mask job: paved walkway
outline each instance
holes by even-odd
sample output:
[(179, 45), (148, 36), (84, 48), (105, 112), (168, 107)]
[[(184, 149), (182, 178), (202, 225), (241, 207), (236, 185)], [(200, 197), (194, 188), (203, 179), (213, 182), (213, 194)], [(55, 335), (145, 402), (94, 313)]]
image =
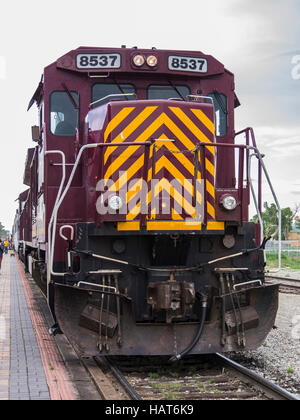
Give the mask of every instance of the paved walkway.
[(0, 276), (0, 400), (68, 400), (77, 399), (77, 395), (56, 345), (54, 338), (49, 335), (47, 323), (39, 305), (39, 297), (22, 270), (20, 262), (13, 257), (5, 256), (3, 260), (2, 269)]
[(41, 399), (50, 400), (50, 395), (42, 362), (40, 352), (36, 339), (27, 304), (21, 279), (14, 258), (10, 262), (11, 298), (11, 316), (10, 323), (11, 327), (10, 370), (10, 400), (20, 399), (29, 400)]
[(9, 397), (9, 388), (10, 354), (10, 266), (7, 262), (7, 259), (4, 258), (2, 265), (2, 270), (0, 274), (0, 400), (7, 400)]

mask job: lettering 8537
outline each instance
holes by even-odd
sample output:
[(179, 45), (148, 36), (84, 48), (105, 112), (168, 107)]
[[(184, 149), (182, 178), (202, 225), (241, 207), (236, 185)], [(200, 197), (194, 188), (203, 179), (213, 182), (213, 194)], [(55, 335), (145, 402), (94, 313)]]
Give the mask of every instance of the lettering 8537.
[(93, 69), (114, 68), (121, 68), (121, 58), (120, 54), (78, 54), (76, 60), (77, 68), (82, 69)]
[(178, 56), (169, 56), (168, 63), (169, 70), (182, 71), (194, 72), (203, 73), (207, 73), (208, 71), (208, 64), (207, 60), (203, 58)]

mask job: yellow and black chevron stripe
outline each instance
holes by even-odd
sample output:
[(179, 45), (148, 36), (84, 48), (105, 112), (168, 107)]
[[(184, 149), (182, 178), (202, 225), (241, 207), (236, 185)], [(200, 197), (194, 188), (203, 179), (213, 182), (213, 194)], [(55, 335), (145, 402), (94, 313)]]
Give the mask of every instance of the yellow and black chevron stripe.
[[(170, 195), (173, 204), (169, 221), (184, 224), (187, 218), (202, 217), (191, 204), (192, 200), (185, 200), (185, 197), (193, 197), (194, 191), (193, 181), (195, 177), (195, 149), (197, 144), (214, 142), (215, 131), (213, 109), (210, 116), (200, 108), (201, 103), (187, 106), (171, 106), (153, 103), (147, 106), (131, 106), (120, 108), (114, 107), (115, 112), (105, 130), (104, 141), (109, 143), (144, 142), (154, 139), (161, 140), (151, 147), (148, 168), (148, 176), (149, 190), (146, 203), (149, 207), (148, 220), (148, 227), (156, 226), (157, 217), (156, 210), (151, 208), (151, 201), (162, 193)], [(104, 153), (104, 178), (114, 180), (113, 191), (118, 191), (128, 183), (135, 181), (128, 191), (127, 196), (127, 203), (130, 209), (126, 217), (132, 228), (134, 223), (138, 226), (141, 212), (140, 208), (141, 204), (137, 199), (142, 183), (145, 160), (145, 147), (139, 145), (128, 147), (108, 147)], [(202, 177), (201, 171), (205, 171), (206, 185), (206, 199), (205, 208), (209, 223), (215, 223), (215, 148), (207, 146), (205, 150), (205, 158), (204, 169), (200, 163), (197, 177), (200, 181)], [(198, 192), (196, 198), (201, 208), (204, 197)], [(153, 191), (151, 191), (151, 179), (158, 180)], [(170, 182), (175, 179), (178, 181), (180, 188), (176, 188)], [(176, 203), (184, 210), (180, 213), (176, 211)], [(165, 141), (173, 138), (175, 142)], [(201, 151), (198, 156), (201, 163)], [(181, 188), (185, 189), (184, 196)]]

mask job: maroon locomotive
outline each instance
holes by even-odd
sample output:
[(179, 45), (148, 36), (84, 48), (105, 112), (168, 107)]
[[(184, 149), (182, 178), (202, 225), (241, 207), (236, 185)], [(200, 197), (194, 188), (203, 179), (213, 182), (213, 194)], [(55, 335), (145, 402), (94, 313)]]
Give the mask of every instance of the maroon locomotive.
[[(171, 355), (176, 361), (186, 354), (213, 353), (255, 348), (262, 344), (274, 323), (278, 304), (278, 286), (264, 283), (264, 243), (259, 225), (249, 222), (250, 191), (252, 187), (249, 166), (253, 154), (260, 159), (251, 128), (236, 134), (234, 130), (234, 109), (240, 105), (235, 92), (234, 75), (213, 57), (199, 52), (113, 48), (81, 47), (68, 53), (46, 68), (29, 107), (36, 103), (39, 111), (39, 125), (31, 129), (36, 146), (28, 151), (24, 181), (29, 188), (19, 196), (19, 254), (46, 296), (59, 327), (82, 355), (110, 354), (115, 355)], [(261, 177), (259, 177), (257, 206), (261, 208)], [(243, 141), (237, 144), (237, 134)]]

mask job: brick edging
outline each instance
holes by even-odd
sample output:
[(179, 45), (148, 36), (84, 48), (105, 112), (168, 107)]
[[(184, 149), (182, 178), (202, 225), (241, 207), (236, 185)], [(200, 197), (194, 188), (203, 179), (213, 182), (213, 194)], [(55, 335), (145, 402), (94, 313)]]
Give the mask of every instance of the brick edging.
[(30, 285), (27, 280), (20, 260), (16, 256), (16, 261), (18, 269), (22, 282), (27, 303), (36, 337), (39, 348), (49, 390), (51, 398), (51, 400), (77, 400), (77, 393), (71, 381), (71, 379), (66, 369), (54, 339), (49, 333), (44, 316), (37, 307)]

